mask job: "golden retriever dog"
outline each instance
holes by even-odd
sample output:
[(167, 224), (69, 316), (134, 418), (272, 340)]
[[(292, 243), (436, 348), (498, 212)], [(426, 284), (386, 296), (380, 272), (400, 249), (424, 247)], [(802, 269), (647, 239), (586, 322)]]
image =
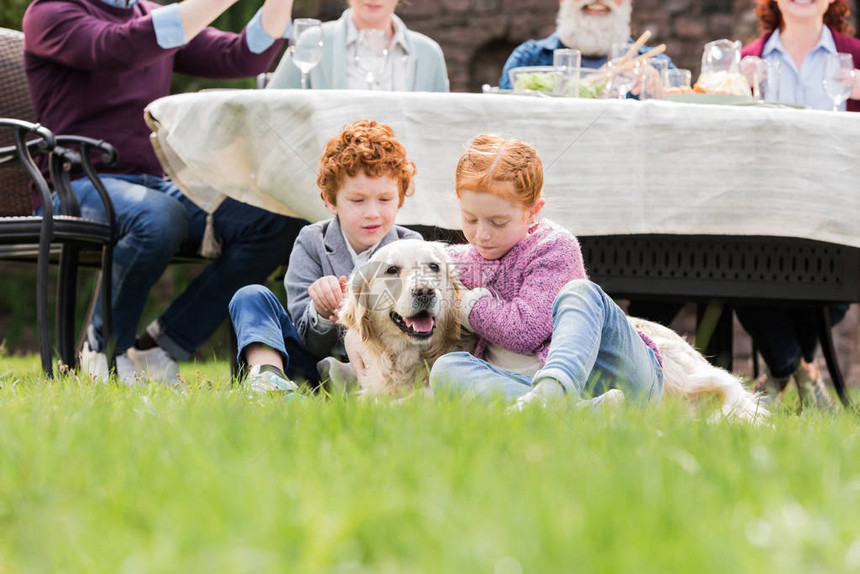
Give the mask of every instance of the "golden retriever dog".
[(366, 373), (359, 373), (359, 385), (363, 394), (403, 396), (416, 389), (428, 388), (428, 375), (434, 361), (448, 352), (474, 349), (474, 341), (462, 337), (458, 310), (462, 288), (454, 267), (449, 261), (443, 244), (414, 239), (395, 241), (379, 249), (367, 264), (356, 269), (350, 277), (345, 298), (339, 313), (339, 321), (347, 330), (347, 337), (354, 334), (360, 342)]
[[(462, 335), (458, 309), (460, 297), (464, 289), (458, 278), (454, 265), (448, 258), (443, 244), (414, 240), (401, 240), (380, 248), (368, 263), (352, 273), (339, 317), (340, 322), (360, 343), (367, 372), (359, 376), (359, 385), (364, 393), (401, 396), (413, 390), (427, 387), (429, 371), (436, 359), (449, 352), (474, 349), (475, 339), (469, 335)], [(629, 324), (653, 340), (663, 359), (663, 396), (683, 396), (692, 405), (706, 397), (717, 396), (721, 403), (720, 413), (715, 413), (714, 420), (729, 419), (756, 423), (767, 419), (768, 413), (756, 395), (745, 388), (741, 380), (727, 371), (712, 365), (686, 341), (671, 329), (643, 319), (628, 317)]]
[(634, 317), (628, 317), (628, 322), (636, 329), (652, 339), (660, 352), (663, 360), (663, 396), (681, 396), (694, 404), (707, 397), (717, 396), (721, 403), (721, 409), (711, 420), (715, 422), (723, 419), (734, 420), (756, 424), (764, 422), (770, 415), (758, 396), (747, 389), (739, 378), (727, 371), (711, 364), (685, 340), (674, 331), (657, 323)]

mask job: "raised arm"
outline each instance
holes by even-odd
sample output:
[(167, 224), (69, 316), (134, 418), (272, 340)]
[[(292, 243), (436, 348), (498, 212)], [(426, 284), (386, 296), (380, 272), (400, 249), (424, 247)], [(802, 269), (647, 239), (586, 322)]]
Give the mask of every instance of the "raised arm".
[(277, 54), (289, 29), (293, 0), (267, 0), (263, 6), (248, 22), (241, 34), (220, 31), (212, 27), (205, 27), (190, 41), (183, 45), (176, 57), (174, 69), (178, 72), (202, 77), (217, 78), (237, 78), (248, 77), (268, 70)]
[[(182, 26), (187, 41), (191, 40), (207, 27), (219, 16), (239, 0), (183, 0), (176, 5), (181, 18)], [(291, 0), (287, 0), (291, 7)], [(267, 5), (271, 2), (266, 2)]]
[[(206, 28), (229, 7), (239, 0), (184, 0), (177, 5), (181, 17), (182, 25), (187, 41), (190, 41)], [(289, 26), (293, 4), (293, 0), (266, 0), (260, 12), (260, 18), (263, 30), (272, 38), (279, 38), (283, 37)]]
[[(73, 2), (39, 2), (32, 4), (24, 16), (25, 49), (38, 57), (57, 62), (73, 69), (99, 71), (130, 70), (146, 66), (173, 50), (187, 45), (200, 35), (213, 21), (238, 0), (184, 0), (179, 3), (156, 8), (145, 15), (120, 23), (105, 20), (83, 6)], [(256, 25), (260, 28), (256, 48), (251, 45), (251, 51), (258, 54), (271, 46), (277, 38), (282, 37), (288, 29), (293, 0), (267, 0), (258, 15)]]

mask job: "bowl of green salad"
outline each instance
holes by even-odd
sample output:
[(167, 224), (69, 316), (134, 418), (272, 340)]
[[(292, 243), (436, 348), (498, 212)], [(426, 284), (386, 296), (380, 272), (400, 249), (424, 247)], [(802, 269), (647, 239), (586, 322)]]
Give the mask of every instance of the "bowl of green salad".
[(575, 74), (578, 81), (564, 80), (553, 66), (526, 66), (513, 68), (508, 73), (514, 92), (523, 94), (536, 93), (570, 97), (591, 98), (600, 98), (604, 97), (609, 77), (598, 70), (587, 68), (577, 68)]
[(526, 66), (522, 67), (516, 67), (509, 70), (508, 74), (514, 92), (519, 93), (533, 92), (552, 93), (554, 92), (557, 74), (554, 67), (550, 66)]

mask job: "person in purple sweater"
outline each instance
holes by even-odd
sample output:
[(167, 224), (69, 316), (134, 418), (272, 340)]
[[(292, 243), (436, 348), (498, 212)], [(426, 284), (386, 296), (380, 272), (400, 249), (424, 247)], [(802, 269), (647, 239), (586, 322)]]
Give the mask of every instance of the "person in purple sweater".
[[(234, 292), (242, 286), (263, 281), (285, 259), (303, 222), (274, 214), (227, 199), (217, 210), (212, 221), (221, 246), (220, 254), (137, 340), (136, 331), (148, 293), (177, 251), (195, 250), (203, 240), (208, 215), (184, 196), (165, 175), (149, 141), (150, 132), (144, 121), (143, 108), (156, 98), (168, 95), (173, 72), (216, 78), (248, 77), (269, 69), (288, 31), (293, 0), (267, 0), (240, 34), (219, 31), (207, 26), (238, 0), (188, 0), (163, 6), (149, 0), (35, 0), (23, 16), (25, 66), (36, 120), (57, 133), (71, 133), (109, 140), (119, 151), (119, 160), (112, 166), (96, 165), (115, 206), (119, 238), (114, 249), (113, 294), (113, 331), (116, 335), (117, 375), (126, 383), (145, 376), (168, 383), (177, 381), (177, 360), (184, 360), (210, 336), (227, 315), (227, 305)], [(81, 359), (85, 371), (100, 378), (107, 374), (100, 308), (96, 310)], [(85, 216), (104, 220), (96, 192), (85, 177), (71, 182)]]
[(569, 232), (548, 220), (536, 220), (546, 201), (542, 198), (543, 172), (541, 160), (532, 146), (517, 140), (482, 134), (473, 139), (457, 165), (456, 192), (460, 202), (463, 232), (469, 245), (451, 247), (450, 253), (468, 290), (461, 304), (462, 323), (480, 337), (473, 355), (462, 352), (446, 354), (435, 362), (430, 373), (431, 387), (436, 395), (479, 397), (499, 396), (516, 402), (517, 409), (532, 403), (564, 405), (570, 399), (593, 396), (598, 398), (581, 401), (593, 407), (616, 403), (626, 395), (641, 403), (659, 401), (663, 381), (660, 355), (653, 343), (630, 326), (624, 313), (597, 285), (588, 280), (578, 240)]

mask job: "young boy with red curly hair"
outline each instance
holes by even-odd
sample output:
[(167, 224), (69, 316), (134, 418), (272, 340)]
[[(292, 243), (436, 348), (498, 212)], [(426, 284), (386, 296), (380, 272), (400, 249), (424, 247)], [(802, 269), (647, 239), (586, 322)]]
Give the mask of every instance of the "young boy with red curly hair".
[(360, 120), (350, 125), (328, 142), (319, 166), (317, 183), (321, 190), (321, 198), (334, 217), (303, 228), (294, 245), (284, 280), (287, 294), (287, 312), (270, 290), (260, 285), (251, 285), (238, 290), (228, 306), (237, 338), (239, 363), (251, 369), (246, 383), (257, 392), (280, 391), (291, 393), (298, 390), (288, 375), (300, 375), (312, 382), (319, 381), (316, 364), (319, 359), (330, 356), (346, 357), (341, 329), (335, 323), (337, 310), (343, 298), (346, 278), (354, 268), (366, 262), (378, 248), (399, 239), (421, 237), (418, 233), (393, 224), (406, 196), (412, 193), (415, 166), (389, 126), (370, 120)]

